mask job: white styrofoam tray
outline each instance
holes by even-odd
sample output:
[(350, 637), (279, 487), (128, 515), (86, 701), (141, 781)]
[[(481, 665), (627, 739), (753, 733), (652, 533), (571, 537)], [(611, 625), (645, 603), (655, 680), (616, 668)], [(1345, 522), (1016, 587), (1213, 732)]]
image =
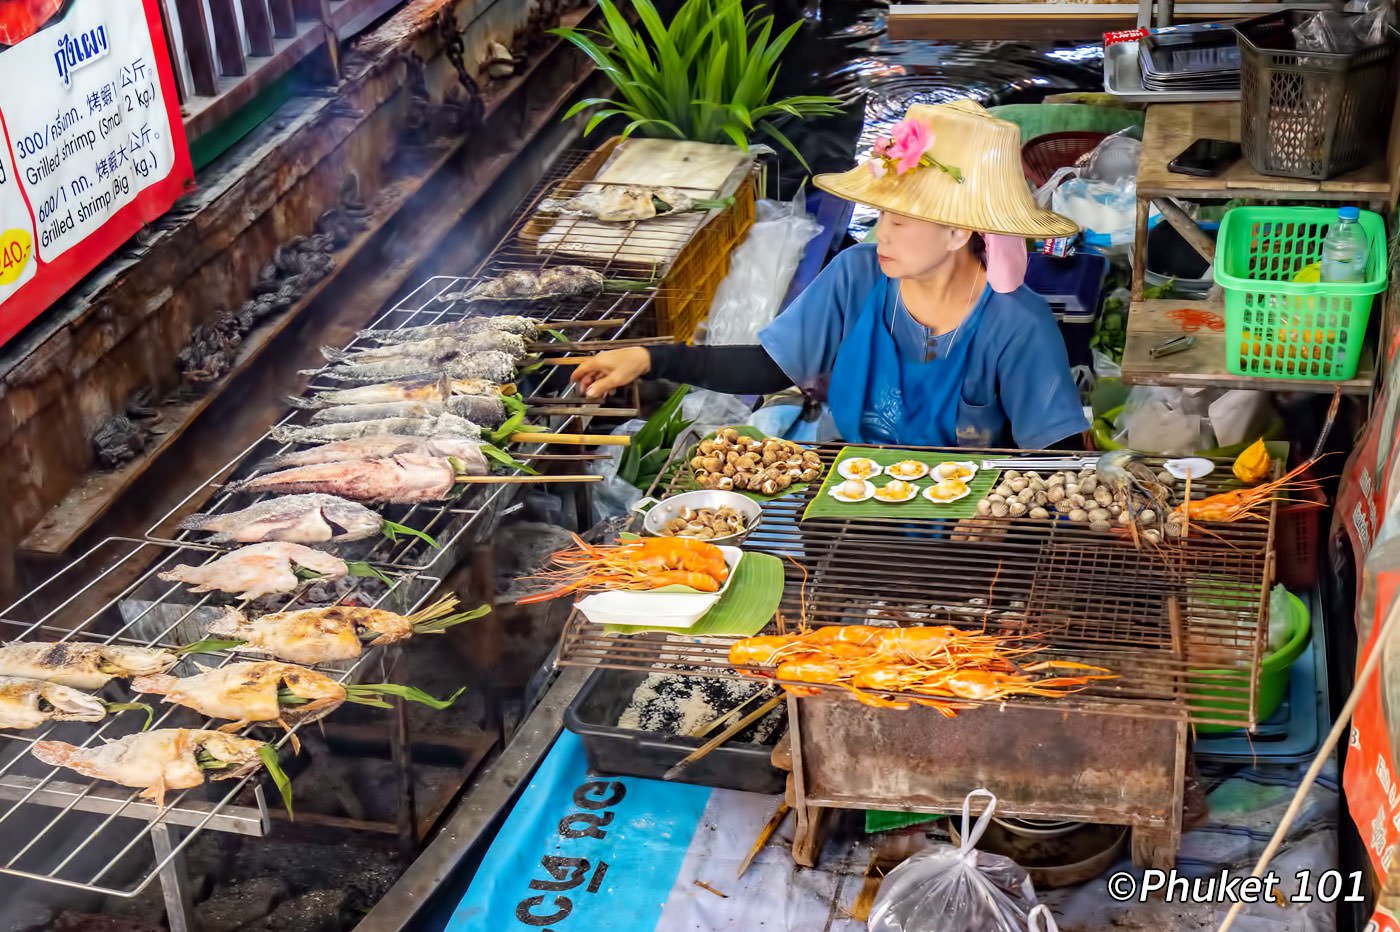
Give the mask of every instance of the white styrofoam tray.
[(595, 593), (579, 600), (576, 607), (594, 624), (639, 625), (678, 628), (689, 628), (701, 619), (721, 598), (735, 578), (735, 572), (744, 552), (737, 547), (719, 546), (729, 568), (729, 576), (717, 593), (702, 593), (630, 591), (617, 590)]

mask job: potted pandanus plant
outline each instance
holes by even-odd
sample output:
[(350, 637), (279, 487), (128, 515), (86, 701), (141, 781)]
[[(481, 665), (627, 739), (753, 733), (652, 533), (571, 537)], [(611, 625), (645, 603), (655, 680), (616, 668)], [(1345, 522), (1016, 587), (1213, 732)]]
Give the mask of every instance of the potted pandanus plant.
[(841, 102), (835, 97), (803, 95), (771, 100), (778, 72), (779, 57), (803, 23), (799, 21), (774, 36), (774, 19), (745, 8), (743, 0), (686, 0), (667, 24), (650, 0), (632, 0), (639, 27), (635, 29), (612, 0), (599, 0), (605, 22), (600, 30), (564, 28), (553, 31), (582, 50), (612, 80), (617, 92), (613, 98), (588, 98), (577, 103), (564, 115), (567, 120), (597, 106), (586, 122), (585, 136), (612, 116), (628, 120), (621, 134), (733, 144), (746, 151), (750, 140), (761, 136), (778, 143), (807, 167), (806, 161), (776, 124), (778, 120), (837, 114)]

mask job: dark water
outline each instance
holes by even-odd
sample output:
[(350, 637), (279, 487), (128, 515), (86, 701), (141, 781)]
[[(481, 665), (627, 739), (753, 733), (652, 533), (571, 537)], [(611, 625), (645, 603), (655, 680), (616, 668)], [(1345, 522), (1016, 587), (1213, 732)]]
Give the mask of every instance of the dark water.
[[(948, 43), (891, 41), (886, 34), (887, 1), (867, 0), (770, 0), (768, 4), (780, 27), (802, 18), (806, 22), (784, 54), (776, 94), (830, 94), (850, 101), (845, 113), (837, 117), (790, 122), (782, 128), (816, 172), (846, 170), (885, 128), (902, 118), (910, 104), (943, 102), (968, 96), (987, 106), (1016, 103), (1036, 103), (1049, 94), (1103, 88), (1101, 47), (1035, 46), (1009, 42)], [(790, 155), (781, 162), (781, 195), (789, 199), (806, 174)]]

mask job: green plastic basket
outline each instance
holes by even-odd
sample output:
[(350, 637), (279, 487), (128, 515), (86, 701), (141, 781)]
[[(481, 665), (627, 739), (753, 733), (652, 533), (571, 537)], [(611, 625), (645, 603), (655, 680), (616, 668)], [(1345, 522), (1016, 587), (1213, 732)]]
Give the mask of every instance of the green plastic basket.
[(1215, 276), (1225, 295), (1227, 371), (1238, 375), (1309, 380), (1344, 380), (1355, 376), (1374, 296), (1385, 290), (1388, 264), (1384, 222), (1377, 214), (1361, 210), (1359, 222), (1370, 243), (1365, 283), (1302, 283), (1293, 280), (1302, 270), (1321, 260), (1323, 242), (1338, 213), (1334, 208), (1242, 207), (1228, 211), (1220, 229)]

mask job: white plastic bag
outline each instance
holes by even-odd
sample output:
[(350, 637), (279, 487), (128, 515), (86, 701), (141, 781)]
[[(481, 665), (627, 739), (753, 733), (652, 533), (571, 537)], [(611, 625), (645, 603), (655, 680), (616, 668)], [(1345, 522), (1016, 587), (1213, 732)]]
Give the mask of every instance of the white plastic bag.
[(732, 254), (728, 273), (719, 286), (712, 302), (703, 337), (703, 343), (718, 345), (749, 345), (757, 343), (757, 333), (775, 317), (791, 282), (806, 244), (823, 229), (804, 209), (804, 190), (800, 190), (791, 204), (763, 199), (757, 203), (757, 218), (744, 241)]
[[(1133, 241), (1136, 221), (1136, 173), (1142, 143), (1125, 132), (1108, 137), (1076, 166), (1058, 169), (1036, 194), (1038, 203), (1074, 220), (1082, 228), (1085, 242), (1105, 249), (1125, 247)], [(1154, 225), (1161, 216), (1153, 207), (1149, 216), (1149, 226)]]
[[(985, 788), (970, 792), (963, 804), (961, 846), (936, 845), (909, 858), (888, 874), (882, 884), (868, 922), (869, 932), (1025, 932), (1029, 912), (1037, 903), (1028, 873), (1008, 857), (977, 851), (974, 846), (989, 825), (997, 798)], [(988, 805), (975, 824), (971, 824), (971, 801), (978, 797), (986, 798)]]
[(1036, 906), (1028, 916), (1028, 932), (1059, 932), (1059, 928), (1049, 908), (1042, 904)]
[(1117, 423), (1116, 441), (1141, 452), (1175, 455), (1188, 455), (1202, 448), (1202, 417), (1197, 405), (1179, 389), (1150, 386), (1138, 386), (1131, 390)]

